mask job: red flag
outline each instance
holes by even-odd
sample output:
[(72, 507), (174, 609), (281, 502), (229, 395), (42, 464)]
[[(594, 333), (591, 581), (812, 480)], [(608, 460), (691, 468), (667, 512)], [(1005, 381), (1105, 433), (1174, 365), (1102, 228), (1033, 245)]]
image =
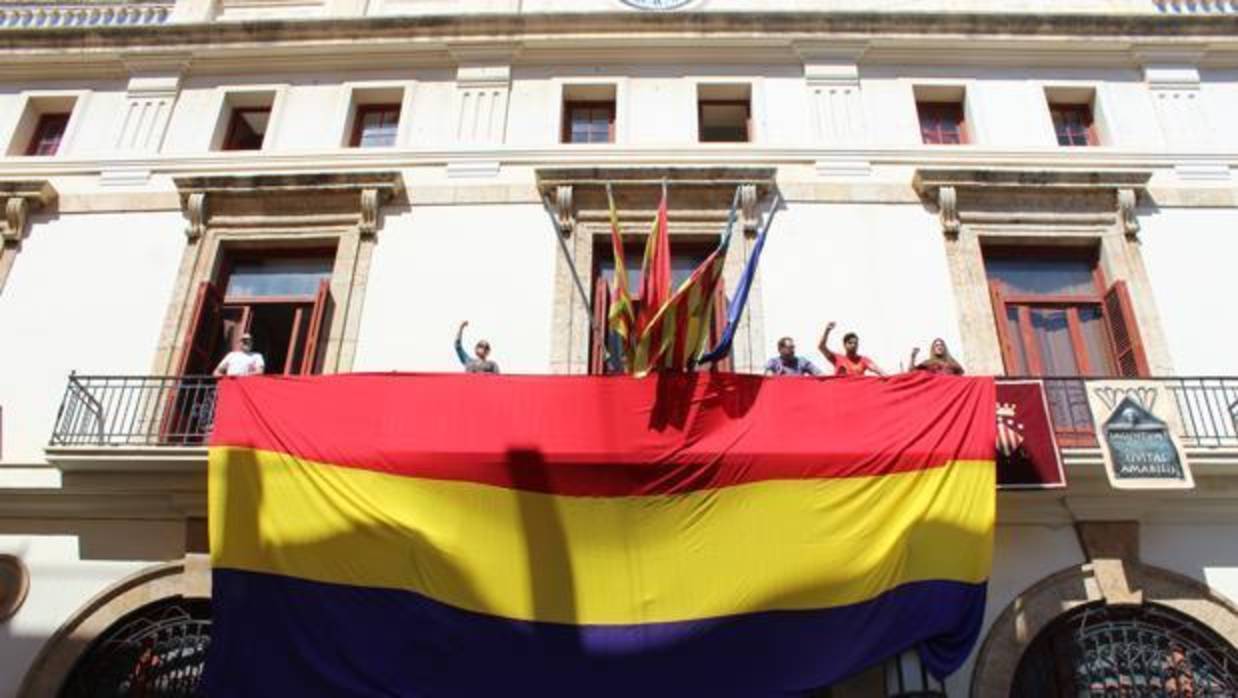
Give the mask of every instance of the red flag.
[(645, 328), (670, 298), (672, 282), (667, 213), (668, 202), (667, 191), (664, 185), (653, 229), (647, 241), (642, 266), (642, 273), (639, 299), (640, 303), (636, 330), (638, 335), (644, 332)]

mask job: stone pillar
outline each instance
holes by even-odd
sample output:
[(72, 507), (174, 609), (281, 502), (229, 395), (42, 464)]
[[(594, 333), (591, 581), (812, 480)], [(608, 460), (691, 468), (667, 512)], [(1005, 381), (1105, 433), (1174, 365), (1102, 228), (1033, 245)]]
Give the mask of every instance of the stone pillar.
[(1149, 48), (1136, 51), (1136, 56), (1142, 67), (1145, 82), (1148, 86), (1167, 151), (1188, 154), (1174, 169), (1182, 179), (1228, 181), (1230, 177), (1228, 163), (1189, 155), (1206, 149), (1214, 143), (1212, 131), (1202, 107), (1201, 80), (1198, 65), (1202, 53), (1169, 48)]
[(466, 46), (451, 48), (458, 62), (457, 75), (457, 88), (454, 131), (456, 139), (460, 144), (497, 145), (504, 142), (511, 77), (511, 63), (514, 53), (514, 47), (479, 47)]

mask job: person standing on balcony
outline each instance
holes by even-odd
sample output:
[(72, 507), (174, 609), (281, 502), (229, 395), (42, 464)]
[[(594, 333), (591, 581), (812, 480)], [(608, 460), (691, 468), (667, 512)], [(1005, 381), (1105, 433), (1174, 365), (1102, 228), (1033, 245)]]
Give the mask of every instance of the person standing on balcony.
[(262, 354), (253, 350), (253, 341), (251, 333), (243, 333), (240, 338), (237, 348), (227, 354), (213, 372), (215, 376), (239, 376), (260, 375), (265, 372), (265, 364)]
[(474, 357), (469, 357), (463, 347), (463, 333), (469, 323), (467, 320), (462, 322), (457, 333), (454, 346), (458, 358), (467, 373), (492, 373), (496, 374), (500, 372), (497, 363), (488, 359), (490, 348), (489, 342), (483, 339), (478, 341), (474, 348)]
[(868, 372), (881, 376), (887, 375), (871, 359), (858, 353), (859, 339), (856, 333), (850, 332), (843, 336), (844, 353), (840, 355), (830, 350), (828, 346), (829, 336), (836, 326), (835, 321), (830, 321), (825, 329), (818, 348), (829, 362), (835, 367), (835, 375), (840, 376), (860, 376)]
[(823, 376), (823, 371), (806, 358), (797, 356), (794, 340), (790, 337), (782, 337), (777, 343), (778, 356), (769, 359), (764, 368), (765, 375), (786, 376)]
[(915, 363), (919, 352), (919, 347), (913, 347), (909, 364), (911, 370), (926, 371), (932, 373), (950, 375), (964, 375), (964, 368), (952, 357), (944, 340), (940, 338), (936, 338), (931, 345), (929, 358), (919, 363)]

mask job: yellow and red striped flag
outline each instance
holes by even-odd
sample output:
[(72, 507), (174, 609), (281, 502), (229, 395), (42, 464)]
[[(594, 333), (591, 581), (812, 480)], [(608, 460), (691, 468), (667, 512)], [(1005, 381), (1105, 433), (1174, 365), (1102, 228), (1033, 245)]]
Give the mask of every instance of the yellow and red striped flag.
[(619, 227), (618, 216), (610, 185), (606, 185), (611, 226), (611, 235), (614, 265), (614, 276), (611, 292), (611, 300), (608, 316), (609, 327), (619, 338), (623, 365), (627, 370), (633, 365), (634, 343), (637, 335), (635, 310), (629, 290), (622, 237)]
[(725, 242), (706, 258), (641, 331), (637, 338), (631, 372), (639, 377), (659, 369), (682, 370), (689, 369), (701, 352), (708, 337), (716, 288), (721, 283), (726, 247)]

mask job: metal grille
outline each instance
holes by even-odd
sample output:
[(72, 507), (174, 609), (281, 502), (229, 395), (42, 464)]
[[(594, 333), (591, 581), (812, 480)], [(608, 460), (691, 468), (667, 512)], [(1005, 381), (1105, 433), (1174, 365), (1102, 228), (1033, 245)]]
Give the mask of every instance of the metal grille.
[(1017, 667), (1011, 698), (1230, 698), (1238, 695), (1238, 650), (1210, 630), (1172, 609), (1152, 604), (1131, 608), (1117, 608), (1094, 604), (1071, 611), (1042, 632), (1029, 647)]
[(176, 597), (156, 602), (124, 616), (93, 642), (74, 666), (59, 693), (59, 698), (189, 698), (196, 695), (205, 664), (210, 641), (211, 610), (209, 600)]
[(81, 376), (70, 374), (50, 442), (52, 446), (129, 446), (192, 445), (204, 443), (213, 425), (216, 393), (216, 379), (210, 376), (160, 377), (128, 376)]

